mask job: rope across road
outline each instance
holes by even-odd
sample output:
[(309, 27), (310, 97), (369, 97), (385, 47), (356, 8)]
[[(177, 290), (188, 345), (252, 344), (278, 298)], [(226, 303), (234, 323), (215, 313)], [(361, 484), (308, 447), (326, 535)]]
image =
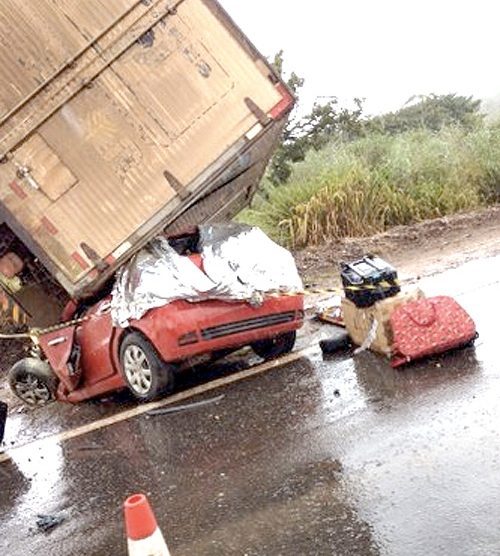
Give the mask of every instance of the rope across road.
[[(349, 286), (321, 288), (317, 287), (309, 287), (299, 290), (282, 290), (278, 289), (265, 292), (260, 292), (263, 297), (277, 297), (303, 295), (330, 295), (335, 294), (339, 295), (347, 291), (369, 291), (389, 289), (400, 285), (398, 280), (392, 281), (383, 281), (376, 284), (367, 284), (359, 286)], [(44, 328), (31, 328), (26, 332), (6, 334), (0, 332), (0, 340), (21, 339), (30, 339), (34, 344), (38, 344), (38, 338), (43, 335), (63, 329), (67, 327), (79, 325), (88, 320), (88, 316), (79, 318), (63, 322)]]
[[(33, 440), (20, 445), (11, 447), (0, 453), (0, 464), (7, 462), (15, 458), (16, 454), (22, 454), (24, 449), (28, 449), (30, 458), (35, 459), (39, 453), (42, 457), (44, 447), (59, 443), (88, 434), (164, 407), (171, 406), (178, 403), (253, 377), (265, 372), (279, 369), (285, 365), (311, 355), (319, 351), (319, 347), (316, 345), (302, 350), (292, 352), (279, 358), (255, 365), (225, 377), (219, 378), (172, 395), (162, 400), (141, 404), (137, 406), (68, 430), (62, 431), (55, 434)], [(41, 450), (38, 454), (36, 449)]]

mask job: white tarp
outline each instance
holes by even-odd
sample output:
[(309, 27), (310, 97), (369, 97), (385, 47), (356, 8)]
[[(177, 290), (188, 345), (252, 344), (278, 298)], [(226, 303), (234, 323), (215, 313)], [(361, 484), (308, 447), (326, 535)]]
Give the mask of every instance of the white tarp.
[(112, 318), (116, 326), (127, 326), (130, 320), (141, 318), (150, 309), (162, 306), (175, 300), (184, 299), (194, 302), (209, 299), (220, 299), (228, 301), (243, 300), (253, 303), (261, 303), (266, 292), (278, 291), (289, 292), (301, 291), (303, 286), (291, 253), (271, 240), (258, 228), (237, 224), (199, 226), (200, 235), (199, 248), (202, 258), (204, 271), (200, 270), (187, 256), (178, 254), (165, 237), (156, 238), (119, 271), (113, 291), (112, 308)]

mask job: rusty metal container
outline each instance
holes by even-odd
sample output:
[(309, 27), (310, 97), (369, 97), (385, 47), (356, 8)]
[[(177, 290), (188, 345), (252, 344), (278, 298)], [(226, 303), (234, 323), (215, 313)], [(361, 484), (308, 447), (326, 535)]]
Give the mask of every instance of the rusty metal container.
[(4, 275), (7, 278), (12, 279), (23, 270), (24, 264), (23, 260), (16, 254), (9, 252), (0, 258), (0, 274)]
[(266, 62), (214, 0), (36, 0), (3, 0), (0, 4), (0, 106), (0, 216), (73, 298), (93, 294), (118, 266), (161, 230), (175, 231), (193, 224), (229, 219), (250, 202), (294, 101), (291, 95)]

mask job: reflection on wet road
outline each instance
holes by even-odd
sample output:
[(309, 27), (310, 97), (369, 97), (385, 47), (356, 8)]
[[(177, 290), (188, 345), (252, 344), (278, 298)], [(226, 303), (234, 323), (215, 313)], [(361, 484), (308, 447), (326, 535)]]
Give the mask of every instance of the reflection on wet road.
[[(281, 368), (227, 386), (205, 396), (224, 395), (219, 401), (185, 411), (155, 416), (141, 415), (59, 444), (48, 442), (31, 454), (26, 450), (12, 451), (12, 461), (0, 464), (1, 518), (0, 554), (19, 556), (51, 553), (65, 555), (125, 554), (121, 508), (124, 498), (132, 492), (148, 492), (172, 555), (340, 555), (355, 554), (426, 555), (443, 554), (486, 555), (500, 553), (500, 496), (499, 387), (500, 369), (497, 364), (500, 258), (474, 262), (423, 282), (427, 294), (453, 294), (475, 318), (480, 334), (476, 347), (396, 371), (375, 354), (364, 353), (354, 358), (345, 355), (323, 359), (319, 350)], [(27, 415), (15, 415), (9, 425), (7, 442), (24, 443), (34, 438), (30, 429), (38, 421), (43, 435), (124, 410), (132, 402), (119, 398), (78, 406), (56, 406)], [(36, 513), (64, 515), (65, 521), (49, 534), (36, 531)], [(305, 337), (302, 344), (314, 345), (317, 339)]]

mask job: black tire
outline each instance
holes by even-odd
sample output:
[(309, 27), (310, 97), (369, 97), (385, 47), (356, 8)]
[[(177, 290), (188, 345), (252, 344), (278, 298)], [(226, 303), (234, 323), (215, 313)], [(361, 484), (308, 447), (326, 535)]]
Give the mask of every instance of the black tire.
[(58, 383), (58, 379), (47, 362), (41, 360), (36, 358), (24, 358), (13, 365), (9, 372), (8, 379), (9, 385), (14, 394), (26, 404), (33, 406), (45, 405), (55, 399)]
[(296, 331), (290, 331), (271, 338), (257, 341), (251, 344), (253, 351), (259, 356), (267, 360), (276, 358), (292, 351), (296, 340)]
[(120, 359), (122, 375), (129, 389), (136, 399), (146, 402), (159, 398), (173, 389), (174, 381), (174, 368), (162, 360), (150, 342), (137, 332), (130, 332), (123, 341), (120, 350)]

